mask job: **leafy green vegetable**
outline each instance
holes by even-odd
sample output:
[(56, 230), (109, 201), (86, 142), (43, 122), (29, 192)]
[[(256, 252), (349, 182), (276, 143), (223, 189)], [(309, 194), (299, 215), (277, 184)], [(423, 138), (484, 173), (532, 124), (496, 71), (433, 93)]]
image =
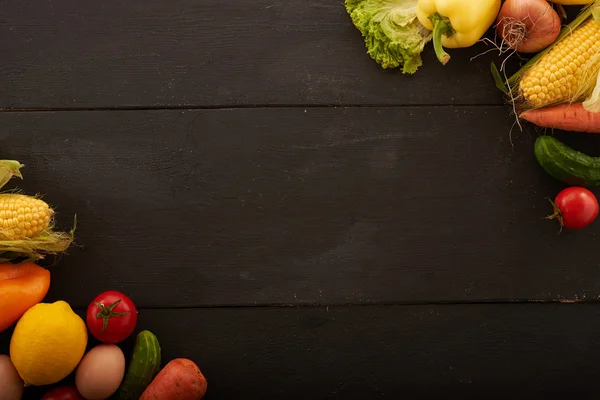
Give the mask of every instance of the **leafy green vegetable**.
[(402, 73), (414, 74), (422, 64), (421, 54), (425, 46), (432, 38), (432, 32), (426, 29), (419, 21), (416, 14), (418, 0), (345, 0), (345, 7), (353, 22), (364, 38), (368, 54), (379, 64), (384, 68), (391, 68), (402, 67)]

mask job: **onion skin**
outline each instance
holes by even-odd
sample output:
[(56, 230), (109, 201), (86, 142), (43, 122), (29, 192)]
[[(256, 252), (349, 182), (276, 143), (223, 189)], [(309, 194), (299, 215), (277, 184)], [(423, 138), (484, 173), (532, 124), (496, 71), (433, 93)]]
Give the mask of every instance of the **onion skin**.
[(506, 0), (498, 14), (496, 31), (499, 36), (507, 46), (521, 53), (533, 53), (541, 51), (553, 43), (557, 38), (560, 32), (561, 26), (560, 16), (546, 0)]
[(590, 4), (594, 2), (596, 0), (549, 0), (550, 2), (563, 5), (577, 5)]

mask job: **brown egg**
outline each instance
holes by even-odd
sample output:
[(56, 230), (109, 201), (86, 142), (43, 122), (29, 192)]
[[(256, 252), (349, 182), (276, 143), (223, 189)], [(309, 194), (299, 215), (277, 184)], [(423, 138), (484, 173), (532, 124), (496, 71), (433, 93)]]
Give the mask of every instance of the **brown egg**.
[(0, 400), (21, 400), (23, 393), (23, 382), (10, 359), (8, 355), (0, 355)]
[(117, 391), (123, 379), (125, 371), (125, 358), (123, 353), (118, 346), (111, 344), (101, 344), (91, 349), (82, 359), (76, 371), (76, 386), (80, 394), (87, 400), (105, 400)]

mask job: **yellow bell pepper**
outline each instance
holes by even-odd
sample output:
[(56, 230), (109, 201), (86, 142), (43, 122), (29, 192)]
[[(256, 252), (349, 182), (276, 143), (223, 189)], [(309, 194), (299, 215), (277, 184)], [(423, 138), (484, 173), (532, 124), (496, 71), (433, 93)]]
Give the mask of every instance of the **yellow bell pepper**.
[(433, 32), (433, 43), (437, 58), (444, 65), (450, 60), (450, 55), (442, 48), (463, 48), (471, 46), (480, 40), (496, 19), (501, 7), (501, 0), (418, 0), (417, 7), (417, 17), (422, 25)]

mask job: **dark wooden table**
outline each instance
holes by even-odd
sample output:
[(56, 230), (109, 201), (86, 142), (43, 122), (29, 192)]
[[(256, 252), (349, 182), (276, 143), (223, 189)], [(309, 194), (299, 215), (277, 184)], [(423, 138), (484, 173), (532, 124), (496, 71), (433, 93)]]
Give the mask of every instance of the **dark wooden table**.
[[(430, 46), (424, 55), (424, 65), (414, 77), (380, 69), (366, 54), (362, 39), (345, 12), (342, 1), (306, 0), (154, 0), (102, 1), (0, 0), (0, 157), (24, 162), (25, 181), (16, 183), (29, 193), (42, 193), (58, 210), (60, 228), (68, 228), (74, 213), (78, 215), (77, 245), (52, 271), (52, 287), (45, 301), (66, 300), (81, 314), (94, 295), (112, 288), (129, 294), (140, 307), (139, 329), (152, 329), (162, 342), (164, 360), (184, 356), (195, 360), (209, 379), (208, 399), (328, 399), (421, 398), (502, 399), (597, 398), (600, 351), (600, 266), (596, 256), (600, 223), (581, 232), (558, 233), (557, 224), (542, 219), (550, 210), (547, 199), (563, 187), (540, 170), (533, 157), (532, 144), (539, 130), (513, 128), (514, 119), (490, 76), (489, 67), (497, 53), (469, 59), (489, 48), (484, 45), (452, 52), (453, 59), (445, 68), (436, 61)], [(600, 154), (597, 138), (569, 133), (560, 138), (593, 154)], [(8, 352), (8, 334), (4, 334), (0, 353)]]

